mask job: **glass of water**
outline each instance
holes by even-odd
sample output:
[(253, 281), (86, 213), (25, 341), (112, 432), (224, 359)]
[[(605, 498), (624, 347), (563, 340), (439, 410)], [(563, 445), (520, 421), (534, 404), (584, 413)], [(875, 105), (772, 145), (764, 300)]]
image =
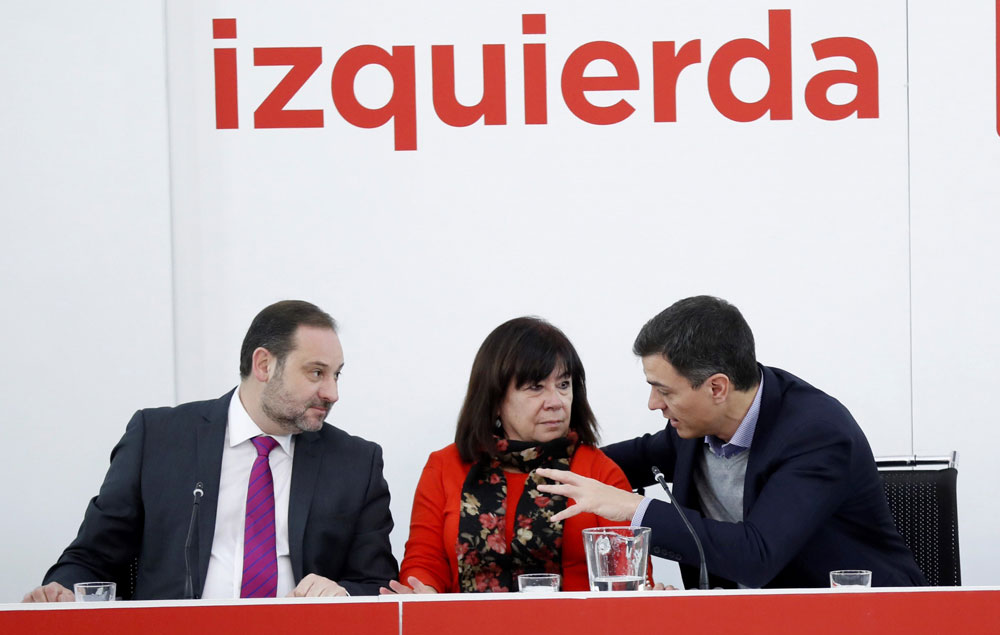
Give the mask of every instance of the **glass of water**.
[(650, 534), (649, 527), (601, 527), (583, 530), (591, 591), (631, 591), (645, 589), (644, 582), (647, 569)]
[(85, 582), (74, 584), (74, 592), (76, 601), (81, 602), (91, 602), (114, 601), (116, 594), (116, 583), (112, 582)]
[(831, 588), (854, 589), (867, 588), (871, 586), (871, 571), (867, 570), (838, 570), (830, 572), (830, 584)]
[(540, 573), (530, 573), (518, 575), (518, 584), (520, 592), (535, 593), (551, 593), (560, 591), (561, 577), (559, 574)]

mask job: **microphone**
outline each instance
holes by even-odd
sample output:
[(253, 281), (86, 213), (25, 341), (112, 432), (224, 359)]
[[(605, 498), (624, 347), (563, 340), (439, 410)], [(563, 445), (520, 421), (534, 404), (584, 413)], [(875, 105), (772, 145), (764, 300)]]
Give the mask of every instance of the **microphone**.
[(197, 481), (193, 494), (193, 503), (189, 527), (184, 546), (185, 574), (185, 584), (184, 599), (199, 599), (194, 595), (191, 559), (191, 546), (196, 525), (200, 499), (204, 495), (203, 484)]
[(705, 557), (701, 541), (683, 511), (678, 505), (669, 487), (663, 474), (656, 466), (652, 466), (652, 472), (655, 478), (666, 492), (671, 503), (677, 511), (694, 540), (699, 554), (700, 562), (699, 590), (709, 590), (708, 575)]

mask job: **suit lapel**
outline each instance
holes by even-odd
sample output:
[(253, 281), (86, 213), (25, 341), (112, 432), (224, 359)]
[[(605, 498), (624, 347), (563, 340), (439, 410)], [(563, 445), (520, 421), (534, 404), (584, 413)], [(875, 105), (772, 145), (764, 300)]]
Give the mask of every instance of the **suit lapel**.
[(304, 531), (322, 460), (322, 444), (320, 440), (320, 432), (304, 432), (296, 435), (289, 499), (288, 519), (289, 547), (291, 563), (296, 584), (303, 578), (303, 547)]
[[(692, 479), (695, 467), (696, 453), (704, 443), (704, 437), (693, 439), (680, 439), (678, 436), (676, 440), (677, 464), (675, 471), (672, 491), (679, 505), (695, 509), (699, 507), (695, 502), (697, 497), (692, 494)], [(668, 430), (668, 434), (677, 434), (672, 430)]]
[(214, 534), (218, 503), (222, 456), (228, 417), (228, 409), (234, 390), (210, 404), (197, 428), (197, 458), (198, 470), (197, 479), (203, 483), (205, 494), (199, 505), (198, 532), (198, 567), (199, 577), (196, 583), (196, 591), (199, 597), (202, 592), (208, 569)]
[(747, 518), (759, 492), (757, 484), (764, 469), (770, 462), (770, 453), (769, 442), (772, 436), (773, 423), (780, 405), (781, 395), (781, 388), (778, 384), (778, 377), (767, 367), (761, 365), (764, 392), (761, 398), (760, 410), (751, 445), (744, 482), (743, 509), (745, 518)]

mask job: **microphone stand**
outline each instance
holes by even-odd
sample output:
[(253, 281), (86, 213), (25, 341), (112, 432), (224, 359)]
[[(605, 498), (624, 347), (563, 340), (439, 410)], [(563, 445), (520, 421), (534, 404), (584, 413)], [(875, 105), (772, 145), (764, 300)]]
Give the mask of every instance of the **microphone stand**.
[(677, 503), (669, 487), (663, 474), (655, 465), (651, 467), (654, 477), (666, 492), (671, 503), (680, 516), (684, 524), (694, 540), (699, 554), (700, 563), (699, 590), (709, 590), (708, 574), (705, 557), (701, 541), (686, 516)]
[(184, 599), (197, 599), (194, 593), (191, 560), (191, 546), (196, 525), (200, 499), (204, 494), (202, 482), (198, 482), (193, 492), (194, 497), (192, 510), (189, 527), (184, 546), (185, 576), (185, 584)]

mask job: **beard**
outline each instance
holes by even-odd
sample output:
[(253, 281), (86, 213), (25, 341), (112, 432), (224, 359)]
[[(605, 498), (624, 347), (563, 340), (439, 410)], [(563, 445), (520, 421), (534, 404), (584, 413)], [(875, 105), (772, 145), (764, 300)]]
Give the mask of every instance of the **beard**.
[[(308, 431), (318, 431), (322, 426), (333, 404), (328, 401), (316, 398), (304, 404), (298, 403), (287, 393), (280, 372), (274, 379), (265, 386), (261, 396), (261, 408), (264, 414), (287, 433), (292, 434)], [(309, 412), (311, 408), (321, 408), (324, 412), (321, 417), (316, 418), (314, 413)]]

